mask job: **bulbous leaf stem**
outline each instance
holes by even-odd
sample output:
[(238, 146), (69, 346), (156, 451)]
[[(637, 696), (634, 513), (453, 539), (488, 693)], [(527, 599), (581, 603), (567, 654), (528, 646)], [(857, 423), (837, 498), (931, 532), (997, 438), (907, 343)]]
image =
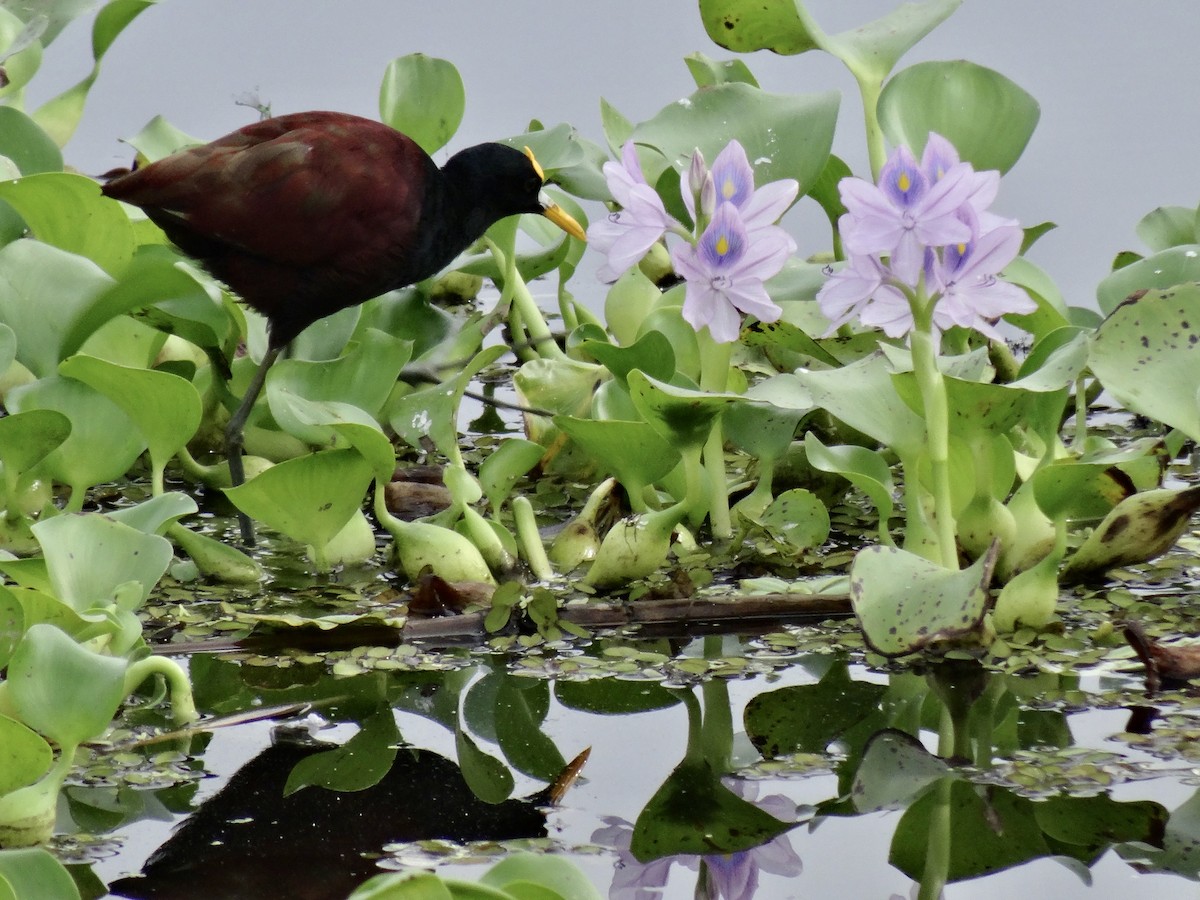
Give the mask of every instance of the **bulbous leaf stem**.
[(522, 556), (537, 580), (544, 581), (552, 579), (555, 574), (549, 560), (538, 530), (532, 505), (527, 497), (520, 495), (512, 499), (511, 506), (519, 544), (521, 548)]
[(184, 723), (195, 721), (199, 718), (195, 705), (190, 681), (184, 669), (172, 659), (158, 655), (153, 655), (131, 663), (126, 670), (125, 681), (125, 692), (130, 693), (147, 678), (154, 674), (162, 675), (167, 684), (171, 701), (173, 719), (177, 722)]
[[(727, 475), (725, 465), (723, 428), (721, 416), (716, 416), (703, 450), (703, 460), (707, 483), (707, 499), (710, 527), (713, 538), (719, 540), (728, 540), (733, 534), (728, 499)], [(725, 392), (728, 382), (733, 343), (717, 343), (706, 328), (697, 333), (701, 364), (700, 385), (703, 390), (720, 393)], [(694, 499), (691, 495), (693, 488), (689, 475), (688, 500), (689, 509), (694, 509)]]
[[(958, 563), (951, 495), (949, 463), (949, 406), (944, 379), (937, 363), (937, 348), (932, 328), (932, 304), (925, 298), (922, 285), (910, 299), (914, 317), (914, 328), (910, 336), (913, 367), (922, 398), (926, 435), (926, 447), (930, 466), (934, 512), (934, 535), (938, 544), (938, 561), (947, 568), (958, 569)], [(916, 470), (906, 472), (906, 479), (918, 478)]]

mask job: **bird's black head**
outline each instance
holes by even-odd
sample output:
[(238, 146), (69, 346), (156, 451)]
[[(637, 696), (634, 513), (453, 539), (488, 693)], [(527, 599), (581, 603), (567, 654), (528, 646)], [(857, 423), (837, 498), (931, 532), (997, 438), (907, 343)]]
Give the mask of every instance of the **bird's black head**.
[(444, 184), (470, 218), (483, 224), (480, 233), (496, 221), (513, 214), (535, 213), (544, 215), (568, 233), (582, 240), (586, 239), (582, 227), (543, 193), (544, 177), (543, 171), (530, 151), (523, 152), (499, 143), (485, 143), (468, 148), (452, 156), (442, 169)]

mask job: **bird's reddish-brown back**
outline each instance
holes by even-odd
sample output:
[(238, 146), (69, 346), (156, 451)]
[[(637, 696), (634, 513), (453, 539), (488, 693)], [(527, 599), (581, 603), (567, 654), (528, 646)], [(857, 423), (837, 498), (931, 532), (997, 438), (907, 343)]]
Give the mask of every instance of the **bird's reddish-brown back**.
[(167, 234), (190, 251), (188, 236), (172, 232), (189, 231), (197, 238), (224, 243), (234, 249), (285, 265), (309, 267), (331, 263), (352, 266), (374, 248), (410, 245), (419, 215), (429, 158), (412, 140), (384, 124), (340, 113), (306, 112), (269, 119), (245, 127), (209, 144), (183, 151), (107, 184), (105, 193), (153, 212), (160, 209)]

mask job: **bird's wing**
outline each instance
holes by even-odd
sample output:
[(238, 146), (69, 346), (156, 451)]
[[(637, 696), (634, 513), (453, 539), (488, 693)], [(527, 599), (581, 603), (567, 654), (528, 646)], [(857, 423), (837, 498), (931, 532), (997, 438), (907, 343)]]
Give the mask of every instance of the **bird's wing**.
[(176, 154), (109, 183), (105, 193), (143, 208), (187, 250), (188, 237), (285, 265), (309, 267), (357, 257), (365, 247), (387, 241), (393, 246), (407, 246), (419, 216), (423, 187), (434, 165), (415, 143), (386, 125), (336, 114), (302, 113), (258, 122), (212, 143)]

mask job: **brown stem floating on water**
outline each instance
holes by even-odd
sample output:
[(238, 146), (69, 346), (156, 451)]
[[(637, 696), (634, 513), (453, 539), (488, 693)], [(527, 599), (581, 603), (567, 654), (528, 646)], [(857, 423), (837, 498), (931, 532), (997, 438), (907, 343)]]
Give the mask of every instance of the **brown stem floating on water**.
[[(808, 621), (851, 616), (849, 593), (799, 595), (775, 593), (720, 599), (673, 598), (570, 606), (559, 610), (559, 620), (588, 628), (616, 628), (632, 625), (642, 625), (691, 627), (699, 623), (728, 624)], [(360, 646), (394, 646), (413, 641), (481, 642), (489, 636), (484, 626), (486, 612), (430, 618), (409, 618), (400, 629), (381, 625), (347, 625), (328, 630), (298, 628), (266, 635), (254, 635), (236, 641), (218, 640), (156, 645), (164, 654), (179, 655), (203, 652), (263, 651), (296, 648), (314, 651), (344, 649)]]
[(1184, 681), (1200, 676), (1200, 645), (1171, 645), (1159, 643), (1149, 638), (1140, 624), (1136, 622), (1127, 622), (1124, 631), (1125, 637), (1146, 667), (1147, 690), (1151, 693), (1157, 692), (1163, 680)]

